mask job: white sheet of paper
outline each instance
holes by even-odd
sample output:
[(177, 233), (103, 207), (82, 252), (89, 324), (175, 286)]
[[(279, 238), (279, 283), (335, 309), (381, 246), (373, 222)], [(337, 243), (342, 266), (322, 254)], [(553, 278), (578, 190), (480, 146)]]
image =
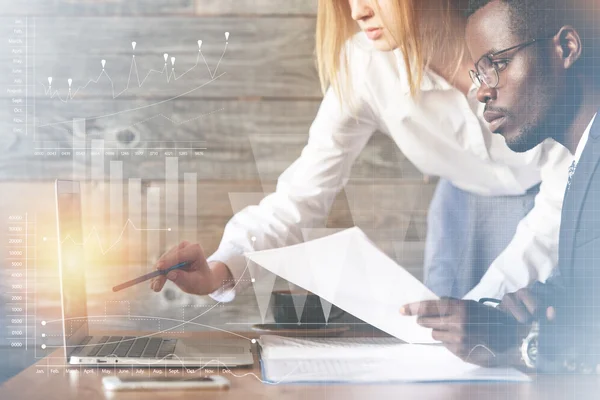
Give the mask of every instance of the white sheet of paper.
[(370, 324), (408, 343), (434, 343), (430, 329), (426, 329), (416, 324), (416, 317), (402, 316), (399, 312), (401, 306), (408, 303), (439, 298), (408, 272), (391, 259), (375, 246), (359, 228), (355, 227), (329, 236), (289, 247), (246, 253), (247, 258), (275, 274), (313, 293)]

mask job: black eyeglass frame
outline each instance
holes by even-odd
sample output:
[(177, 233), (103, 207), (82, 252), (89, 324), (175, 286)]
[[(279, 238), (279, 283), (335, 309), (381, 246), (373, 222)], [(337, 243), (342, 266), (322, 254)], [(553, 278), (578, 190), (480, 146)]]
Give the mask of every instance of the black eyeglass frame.
[[(497, 87), (499, 83), (499, 72), (496, 66), (495, 66), (493, 58), (505, 53), (515, 50), (521, 50), (535, 43), (546, 40), (552, 39), (554, 36), (549, 37), (541, 38), (536, 38), (516, 45), (496, 52), (483, 55), (475, 64), (476, 70), (470, 70), (469, 74), (473, 83), (479, 88), (483, 83), (487, 86), (492, 89)], [(495, 84), (491, 84), (487, 82), (483, 78), (481, 73), (479, 72), (480, 68), (479, 66), (482, 60), (487, 59), (492, 67), (495, 75)]]

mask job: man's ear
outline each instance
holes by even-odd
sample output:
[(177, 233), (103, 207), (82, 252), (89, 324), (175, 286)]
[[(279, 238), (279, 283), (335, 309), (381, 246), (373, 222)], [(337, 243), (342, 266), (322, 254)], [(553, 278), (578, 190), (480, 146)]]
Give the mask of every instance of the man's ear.
[(561, 63), (564, 69), (570, 69), (581, 56), (582, 52), (582, 43), (580, 35), (574, 27), (568, 25), (562, 27), (554, 37), (554, 42), (557, 54), (561, 61)]

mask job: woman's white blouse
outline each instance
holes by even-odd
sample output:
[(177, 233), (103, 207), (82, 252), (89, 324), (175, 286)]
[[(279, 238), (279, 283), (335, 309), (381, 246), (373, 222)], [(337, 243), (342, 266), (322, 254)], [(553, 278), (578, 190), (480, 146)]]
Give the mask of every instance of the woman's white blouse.
[(226, 263), (238, 283), (235, 290), (219, 290), (211, 295), (218, 300), (228, 301), (248, 282), (247, 263), (243, 253), (294, 244), (303, 241), (302, 229), (320, 227), (324, 225), (335, 197), (348, 181), (352, 165), (375, 131), (380, 131), (390, 136), (402, 152), (422, 173), (446, 178), (459, 188), (485, 196), (521, 195), (537, 183), (542, 182), (534, 207), (520, 223), (510, 244), (493, 263), (477, 287), (467, 294), (466, 298), (497, 297), (523, 287), (536, 280), (545, 281), (557, 263), (559, 228), (562, 202), (569, 166), (573, 158), (568, 149), (549, 139), (527, 153), (514, 153), (506, 145), (503, 137), (490, 133), (482, 116), (484, 105), (476, 101), (474, 88), (465, 96), (432, 71), (426, 69), (418, 98), (411, 98), (402, 56), (399, 51), (383, 52), (375, 50), (363, 34), (357, 34), (347, 45), (354, 98), (346, 98), (353, 108), (341, 105), (331, 89), (327, 92), (309, 132), (308, 143), (297, 160), (279, 177), (276, 192), (263, 199), (259, 205), (247, 207), (232, 218), (227, 225), (219, 248), (208, 260)]

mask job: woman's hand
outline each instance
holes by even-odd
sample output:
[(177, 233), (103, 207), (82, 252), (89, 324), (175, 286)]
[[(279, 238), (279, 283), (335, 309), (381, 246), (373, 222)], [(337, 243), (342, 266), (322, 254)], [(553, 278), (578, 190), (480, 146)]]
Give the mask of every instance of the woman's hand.
[(167, 279), (173, 282), (183, 291), (190, 294), (202, 295), (206, 295), (211, 293), (218, 289), (228, 280), (233, 284), (233, 278), (229, 270), (225, 264), (221, 263), (214, 263), (208, 264), (202, 248), (199, 244), (193, 244), (185, 241), (172, 248), (160, 257), (154, 267), (158, 270), (165, 270), (172, 266), (182, 262), (190, 262), (189, 266), (185, 268), (172, 271), (165, 275), (154, 278), (151, 282), (151, 288), (156, 292), (160, 292), (164, 286)]

